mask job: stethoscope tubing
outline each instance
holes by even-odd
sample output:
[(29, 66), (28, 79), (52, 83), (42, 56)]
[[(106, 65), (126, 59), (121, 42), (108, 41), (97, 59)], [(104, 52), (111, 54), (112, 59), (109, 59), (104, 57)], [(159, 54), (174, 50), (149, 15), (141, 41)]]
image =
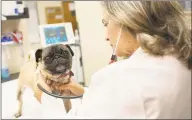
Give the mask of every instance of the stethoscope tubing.
[(83, 97), (83, 95), (79, 96), (71, 96), (65, 97), (67, 96), (62, 96), (54, 94), (51, 93), (46, 90), (39, 84), (37, 84), (38, 88), (44, 92), (45, 93), (51, 96), (56, 98), (67, 99), (75, 99)]

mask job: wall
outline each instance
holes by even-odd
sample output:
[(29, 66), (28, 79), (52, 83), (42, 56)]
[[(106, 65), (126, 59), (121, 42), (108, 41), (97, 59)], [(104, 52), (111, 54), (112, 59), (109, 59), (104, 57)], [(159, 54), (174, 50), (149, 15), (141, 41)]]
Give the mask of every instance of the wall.
[(84, 69), (84, 72), (86, 84), (87, 86), (90, 82), (91, 75), (98, 71), (100, 69), (108, 65), (108, 63), (112, 53), (111, 47), (108, 45), (109, 43), (105, 41), (104, 30), (104, 28), (101, 21), (102, 21), (102, 10), (100, 5), (99, 2), (95, 1), (75, 1), (76, 12), (78, 24), (79, 24), (80, 36), (81, 43), (82, 49), (82, 53)]

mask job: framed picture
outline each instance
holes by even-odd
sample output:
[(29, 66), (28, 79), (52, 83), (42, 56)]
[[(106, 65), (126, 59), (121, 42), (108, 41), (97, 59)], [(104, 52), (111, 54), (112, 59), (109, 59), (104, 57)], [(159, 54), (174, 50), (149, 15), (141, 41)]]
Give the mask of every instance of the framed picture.
[(75, 43), (73, 29), (72, 30), (72, 25), (69, 21), (68, 23), (64, 23), (52, 24), (40, 25), (40, 34), (42, 46), (48, 46), (54, 44), (71, 44)]

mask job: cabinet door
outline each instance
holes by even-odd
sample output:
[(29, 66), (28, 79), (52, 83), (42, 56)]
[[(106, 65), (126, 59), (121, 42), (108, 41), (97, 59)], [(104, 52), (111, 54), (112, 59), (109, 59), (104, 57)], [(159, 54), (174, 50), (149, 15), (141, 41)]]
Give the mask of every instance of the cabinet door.
[(75, 10), (75, 6), (73, 1), (66, 1), (62, 3), (63, 9), (64, 21), (67, 22), (71, 22), (72, 24), (73, 30), (74, 32), (77, 28), (78, 29), (77, 23)]
[(47, 22), (47, 24), (61, 23), (64, 22), (62, 8), (60, 7), (46, 7), (45, 10)]

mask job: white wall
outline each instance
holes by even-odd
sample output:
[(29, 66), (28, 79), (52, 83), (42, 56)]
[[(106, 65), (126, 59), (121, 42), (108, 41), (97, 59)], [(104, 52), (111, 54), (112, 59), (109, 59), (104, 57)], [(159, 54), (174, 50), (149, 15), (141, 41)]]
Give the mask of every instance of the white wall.
[(108, 65), (108, 63), (112, 53), (111, 47), (110, 47), (108, 42), (105, 41), (104, 30), (104, 28), (101, 21), (102, 21), (102, 10), (100, 5), (98, 1), (75, 1), (76, 10), (77, 20), (79, 25), (80, 35), (82, 50), (83, 62), (84, 66), (84, 70), (86, 85), (88, 85), (90, 81), (91, 75), (107, 65)]

